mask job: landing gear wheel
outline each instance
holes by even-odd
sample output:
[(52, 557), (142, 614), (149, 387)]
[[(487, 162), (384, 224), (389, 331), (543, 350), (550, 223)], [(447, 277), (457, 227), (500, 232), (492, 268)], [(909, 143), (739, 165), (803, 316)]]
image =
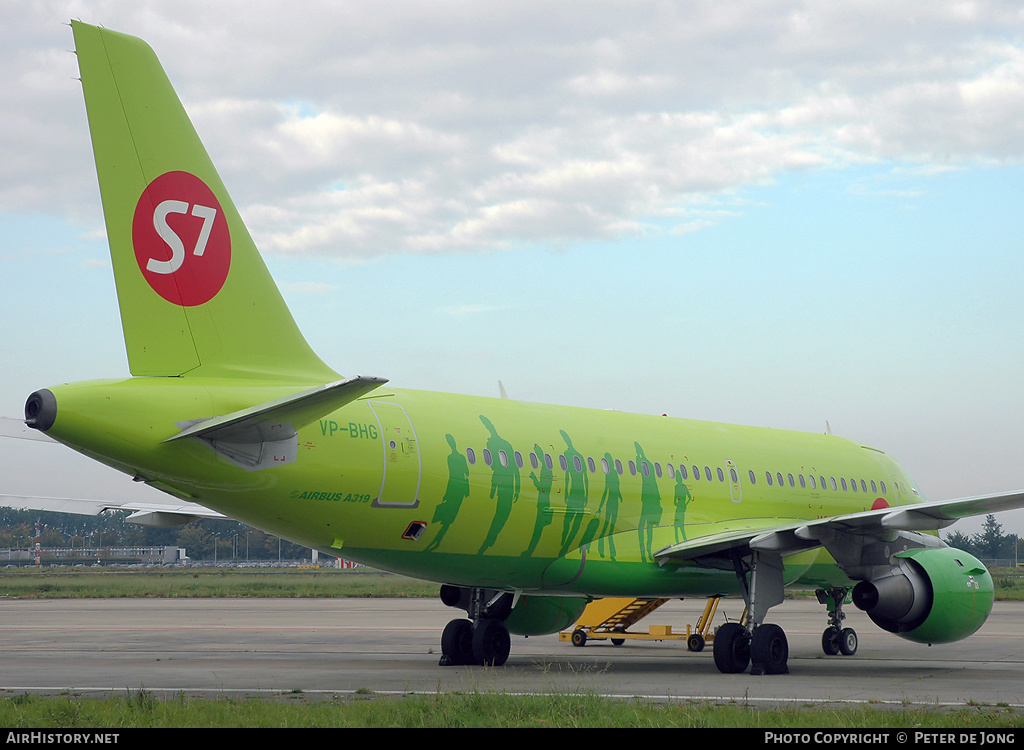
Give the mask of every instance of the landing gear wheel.
[(715, 663), (720, 673), (733, 674), (744, 672), (749, 664), (751, 651), (751, 638), (746, 629), (738, 623), (726, 623), (719, 628), (713, 641), (713, 650)]
[(576, 647), (583, 647), (587, 641), (587, 636), (585, 631), (581, 629), (577, 629), (572, 633), (571, 640), (572, 644)]
[(752, 674), (782, 674), (788, 672), (788, 641), (781, 626), (766, 624), (755, 628), (751, 638), (750, 653), (752, 665)]
[(624, 644), (626, 639), (622, 638), (616, 638), (614, 637), (610, 639), (612, 644), (616, 646), (620, 646)]
[(840, 633), (834, 628), (829, 627), (823, 632), (821, 642), (823, 651), (825, 655), (832, 656), (837, 655), (840, 650)]
[(687, 647), (692, 652), (699, 652), (703, 650), (705, 646), (705, 640), (701, 634), (696, 633), (689, 636), (687, 640)]
[(856, 632), (851, 628), (846, 628), (841, 631), (838, 643), (839, 651), (845, 656), (851, 656), (856, 653), (858, 645), (858, 638)]
[(441, 666), (467, 665), (473, 662), (473, 625), (471, 621), (464, 619), (457, 619), (449, 622), (442, 631), (441, 642), (442, 656), (440, 662)]
[(472, 651), (475, 663), (487, 666), (501, 666), (505, 664), (510, 652), (510, 635), (504, 623), (499, 620), (491, 619), (483, 619), (478, 622), (473, 632), (472, 643)]

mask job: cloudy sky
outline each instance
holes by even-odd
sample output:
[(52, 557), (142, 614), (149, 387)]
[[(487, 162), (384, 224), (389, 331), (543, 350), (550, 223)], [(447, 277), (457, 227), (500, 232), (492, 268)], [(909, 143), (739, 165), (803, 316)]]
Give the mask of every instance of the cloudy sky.
[[(1024, 172), (1024, 14), (1019, 3), (886, 0), (678, 2), (351, 2), (46, 1), (0, 4), (0, 412), (19, 417), (27, 393), (58, 382), (128, 374), (68, 19), (76, 18), (142, 37), (157, 51), (310, 343), (340, 373), (387, 376), (397, 386), (497, 396), (499, 379), (514, 398), (815, 431), (825, 429), (884, 449), (900, 459), (932, 500), (1024, 487), (1024, 291)], [(0, 453), (0, 492), (155, 497), (121, 477), (77, 460), (61, 447), (6, 440)]]

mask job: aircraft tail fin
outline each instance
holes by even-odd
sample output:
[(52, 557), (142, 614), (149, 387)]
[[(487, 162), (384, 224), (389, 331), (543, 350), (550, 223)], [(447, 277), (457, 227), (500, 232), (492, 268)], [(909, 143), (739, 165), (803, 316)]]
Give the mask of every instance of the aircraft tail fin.
[(140, 39), (79, 22), (72, 23), (86, 104), (130, 370), (133, 375), (227, 377), (328, 382), (340, 377), (322, 362), (305, 341), (152, 48)]

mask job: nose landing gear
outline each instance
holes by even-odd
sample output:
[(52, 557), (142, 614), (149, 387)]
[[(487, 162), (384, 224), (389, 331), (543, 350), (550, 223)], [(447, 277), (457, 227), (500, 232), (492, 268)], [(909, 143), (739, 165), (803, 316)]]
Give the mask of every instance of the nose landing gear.
[(818, 589), (815, 593), (819, 603), (827, 605), (829, 613), (829, 626), (822, 634), (822, 649), (825, 654), (831, 656), (839, 654), (850, 657), (856, 653), (858, 645), (858, 638), (856, 632), (851, 628), (843, 628), (842, 623), (845, 618), (842, 607), (849, 589), (840, 587), (829, 590)]

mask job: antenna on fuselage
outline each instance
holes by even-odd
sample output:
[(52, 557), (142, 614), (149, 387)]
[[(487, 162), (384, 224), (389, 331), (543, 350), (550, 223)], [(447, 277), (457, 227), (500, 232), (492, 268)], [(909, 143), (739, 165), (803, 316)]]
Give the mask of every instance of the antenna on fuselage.
[(830, 425), (828, 420), (825, 420), (825, 434), (828, 435), (832, 435), (832, 433)]

